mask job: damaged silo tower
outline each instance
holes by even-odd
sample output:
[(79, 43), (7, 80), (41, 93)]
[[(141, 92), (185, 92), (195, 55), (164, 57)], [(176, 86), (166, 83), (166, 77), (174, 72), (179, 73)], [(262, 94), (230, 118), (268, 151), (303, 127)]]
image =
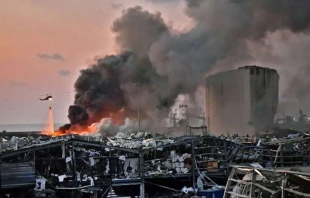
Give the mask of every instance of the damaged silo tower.
[(219, 73), (209, 77), (206, 80), (206, 102), (207, 122), (210, 132), (216, 134), (228, 134), (250, 135), (255, 133), (267, 126), (273, 124), (275, 115), (277, 110), (278, 102), (279, 76), (276, 70), (272, 69), (255, 66), (246, 66), (235, 70)]

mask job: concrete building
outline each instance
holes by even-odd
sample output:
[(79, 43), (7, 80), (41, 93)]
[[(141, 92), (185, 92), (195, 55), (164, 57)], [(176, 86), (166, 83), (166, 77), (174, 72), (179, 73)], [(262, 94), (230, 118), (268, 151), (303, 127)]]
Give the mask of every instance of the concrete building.
[(230, 134), (249, 135), (254, 134), (266, 126), (273, 124), (275, 115), (277, 110), (278, 102), (279, 76), (276, 70), (272, 69), (255, 66), (246, 66), (235, 70), (219, 73), (209, 77), (206, 80), (206, 105), (207, 125), (211, 133), (219, 135), (228, 133)]

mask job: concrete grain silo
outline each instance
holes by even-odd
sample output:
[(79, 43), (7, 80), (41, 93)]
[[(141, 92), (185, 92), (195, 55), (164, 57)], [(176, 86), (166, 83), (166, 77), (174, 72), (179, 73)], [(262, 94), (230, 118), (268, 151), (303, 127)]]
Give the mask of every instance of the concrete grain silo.
[(247, 134), (252, 135), (267, 126), (273, 124), (275, 115), (277, 110), (278, 102), (279, 76), (276, 70), (272, 69), (255, 66), (246, 66), (235, 70), (219, 73), (211, 76), (206, 79), (206, 104), (207, 124), (211, 133), (219, 135), (228, 133), (233, 134), (245, 135)]

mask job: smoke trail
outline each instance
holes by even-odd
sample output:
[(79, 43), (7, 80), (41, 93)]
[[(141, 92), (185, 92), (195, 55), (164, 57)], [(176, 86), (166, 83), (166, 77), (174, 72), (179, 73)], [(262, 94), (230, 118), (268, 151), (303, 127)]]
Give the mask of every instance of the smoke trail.
[[(310, 1), (306, 0), (293, 1), (287, 0), (246, 0), (187, 0), (186, 14), (197, 24), (185, 33), (172, 34), (159, 13), (151, 13), (139, 7), (130, 8), (124, 11), (121, 17), (114, 22), (112, 29), (116, 36), (116, 42), (122, 52), (117, 55), (107, 56), (98, 60), (96, 64), (82, 71), (75, 84), (76, 93), (75, 105), (82, 107), (89, 114), (88, 124), (100, 120), (104, 117), (117, 114), (121, 111), (124, 118), (136, 114), (137, 102), (137, 88), (133, 86), (134, 82), (141, 81), (144, 85), (141, 91), (141, 105), (145, 117), (155, 117), (159, 119), (167, 115), (167, 111), (174, 103), (179, 94), (187, 94), (194, 96), (196, 90), (208, 72), (216, 66), (221, 67), (224, 63), (233, 65), (233, 64), (256, 60), (251, 46), (265, 46), (265, 42), (268, 35), (281, 31), (288, 31), (292, 34), (309, 33), (310, 15)], [(77, 115), (72, 115), (72, 120), (76, 120), (74, 116), (80, 117), (79, 113), (84, 115), (83, 111), (79, 111)]]

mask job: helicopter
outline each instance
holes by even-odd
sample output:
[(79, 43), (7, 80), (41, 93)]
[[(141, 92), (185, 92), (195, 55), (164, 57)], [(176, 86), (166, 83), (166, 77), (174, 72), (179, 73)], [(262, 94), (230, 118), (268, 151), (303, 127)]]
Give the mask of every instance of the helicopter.
[(47, 93), (45, 98), (39, 98), (40, 101), (52, 100), (53, 97), (50, 95), (48, 94)]

